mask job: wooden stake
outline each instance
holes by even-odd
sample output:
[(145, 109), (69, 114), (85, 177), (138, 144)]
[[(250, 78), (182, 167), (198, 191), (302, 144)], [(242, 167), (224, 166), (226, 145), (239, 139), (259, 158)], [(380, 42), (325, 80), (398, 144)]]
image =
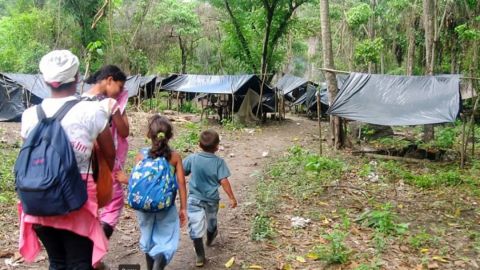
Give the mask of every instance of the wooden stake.
[(462, 126), (462, 137), (461, 154), (461, 161), (460, 166), (463, 170), (465, 163), (465, 157), (466, 147), (465, 138), (466, 124), (466, 120), (463, 116)]
[(319, 152), (321, 156), (322, 154), (322, 136), (321, 119), (321, 105), (320, 103), (321, 99), (320, 94), (320, 90), (318, 90), (317, 97), (317, 115), (318, 119), (319, 135)]

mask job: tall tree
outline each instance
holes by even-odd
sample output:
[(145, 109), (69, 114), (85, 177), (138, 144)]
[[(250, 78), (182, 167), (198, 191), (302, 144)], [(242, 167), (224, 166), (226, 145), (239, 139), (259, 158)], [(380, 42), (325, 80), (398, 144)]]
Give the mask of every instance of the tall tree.
[[(241, 51), (241, 58), (249, 68), (251, 72), (260, 73), (266, 76), (268, 83), (273, 77), (273, 75), (280, 66), (281, 58), (278, 58), (278, 53), (279, 44), (286, 33), (295, 11), (304, 4), (314, 0), (264, 0), (260, 1), (252, 0), (241, 1), (223, 0), (220, 4), (220, 0), (209, 0), (216, 6), (225, 10), (229, 18), (231, 26), (226, 28), (228, 34), (236, 37), (228, 40), (235, 40), (237, 48)], [(257, 42), (261, 39), (262, 43)]]
[[(329, 0), (320, 0), (320, 11), (321, 27), (322, 43), (323, 61), (323, 65), (325, 69), (331, 70), (335, 68), (333, 56), (332, 43), (330, 24), (329, 13)], [(340, 118), (336, 116), (332, 116), (330, 121), (332, 134), (334, 140), (334, 144), (337, 149), (343, 147), (344, 143), (343, 128), (342, 122)], [(327, 80), (328, 86), (329, 100), (333, 101), (336, 96), (338, 88), (335, 73), (330, 71), (326, 71), (325, 74)]]
[[(433, 75), (434, 71), (434, 66), (435, 60), (434, 51), (435, 23), (435, 0), (423, 0), (423, 21), (425, 36), (425, 71), (427, 75)], [(423, 140), (426, 142), (430, 141), (434, 139), (434, 125), (424, 125), (424, 133)]]

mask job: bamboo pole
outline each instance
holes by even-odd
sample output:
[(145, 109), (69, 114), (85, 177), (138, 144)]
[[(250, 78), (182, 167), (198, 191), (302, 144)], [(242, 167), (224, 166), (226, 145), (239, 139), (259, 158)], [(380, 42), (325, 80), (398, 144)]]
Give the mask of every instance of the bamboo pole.
[(319, 151), (320, 157), (322, 154), (322, 135), (321, 118), (321, 105), (320, 103), (321, 99), (320, 94), (320, 90), (318, 90), (317, 93), (317, 115), (318, 119), (319, 135)]

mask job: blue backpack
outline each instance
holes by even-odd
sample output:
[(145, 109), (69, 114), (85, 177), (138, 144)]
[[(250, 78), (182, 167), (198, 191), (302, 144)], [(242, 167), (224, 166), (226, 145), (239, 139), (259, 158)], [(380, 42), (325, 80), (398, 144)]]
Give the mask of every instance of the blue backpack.
[(60, 122), (70, 109), (80, 101), (72, 100), (64, 104), (53, 117), (47, 118), (40, 105), (36, 106), (39, 122), (25, 141), (20, 151), (14, 167), (16, 190), (26, 214), (37, 216), (50, 216), (63, 215), (82, 207), (88, 198), (86, 183), (81, 177), (72, 146)]
[(176, 177), (175, 173), (171, 170), (170, 165), (166, 158), (162, 157), (153, 158), (149, 156), (149, 149), (142, 149), (141, 152), (144, 158), (133, 168), (129, 181), (128, 188), (128, 203), (133, 209), (140, 210), (144, 212), (158, 212), (168, 208), (174, 204), (177, 188)]

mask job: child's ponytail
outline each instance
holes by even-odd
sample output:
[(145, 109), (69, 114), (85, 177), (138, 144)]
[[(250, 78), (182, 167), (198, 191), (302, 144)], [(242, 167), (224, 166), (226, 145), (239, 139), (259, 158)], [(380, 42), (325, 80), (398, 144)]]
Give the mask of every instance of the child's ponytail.
[(168, 144), (169, 140), (171, 139), (173, 134), (172, 130), (173, 130), (171, 123), (168, 119), (157, 114), (149, 118), (149, 126), (147, 136), (151, 140), (152, 144), (149, 154), (152, 158), (163, 157), (170, 161), (172, 151)]

